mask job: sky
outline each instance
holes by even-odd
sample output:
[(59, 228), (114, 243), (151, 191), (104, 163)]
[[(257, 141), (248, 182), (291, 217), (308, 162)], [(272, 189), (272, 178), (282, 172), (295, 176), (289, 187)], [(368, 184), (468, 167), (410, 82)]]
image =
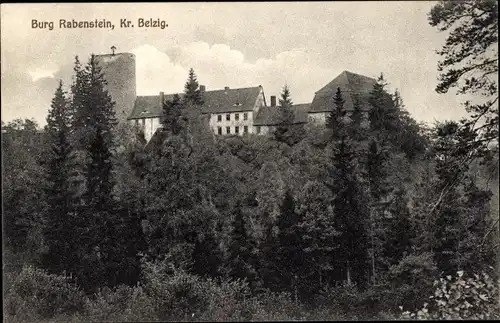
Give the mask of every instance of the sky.
[[(91, 54), (108, 54), (112, 45), (116, 47), (116, 52), (129, 52), (136, 55), (137, 95), (182, 92), (190, 68), (194, 69), (200, 83), (210, 90), (263, 85), (265, 96), (279, 95), (285, 83), (289, 86), (294, 104), (312, 102), (313, 94), (345, 70), (375, 78), (383, 73), (391, 91), (399, 88), (406, 108), (416, 120), (431, 123), (437, 120), (457, 119), (466, 115), (461, 103), (465, 100), (454, 92), (439, 95), (434, 89), (438, 82), (437, 64), (440, 58), (435, 52), (445, 43), (446, 35), (428, 24), (427, 15), (435, 1), (400, 1), (343, 2), (288, 2), (178, 3), (6, 4), (1, 4), (1, 120), (7, 122), (16, 118), (32, 118), (43, 126), (55, 90), (60, 79), (70, 88), (74, 58), (77, 54), (82, 62), (86, 62)], [(83, 21), (106, 19), (114, 24), (115, 29), (59, 29), (59, 19)], [(165, 21), (168, 25), (165, 29), (140, 27), (136, 24), (139, 18)], [(32, 28), (34, 18), (38, 22), (54, 22), (54, 28)], [(120, 28), (120, 19), (131, 20), (134, 27)]]

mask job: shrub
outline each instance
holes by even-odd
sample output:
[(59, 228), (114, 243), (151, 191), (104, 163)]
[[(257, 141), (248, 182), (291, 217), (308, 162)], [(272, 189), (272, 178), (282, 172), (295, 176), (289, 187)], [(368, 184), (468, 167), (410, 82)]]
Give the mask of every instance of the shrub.
[[(406, 311), (402, 313), (402, 318), (431, 319), (499, 319), (500, 315), (498, 303), (498, 290), (493, 279), (488, 274), (484, 273), (480, 275), (474, 274), (465, 278), (463, 271), (458, 271), (456, 277), (448, 276), (434, 281), (435, 290), (434, 295), (429, 296), (429, 303), (425, 303), (421, 309), (416, 312)], [(404, 308), (400, 307), (401, 311)]]
[(69, 315), (83, 311), (86, 298), (83, 292), (76, 285), (72, 283), (69, 277), (50, 274), (43, 270), (30, 266), (25, 266), (13, 281), (5, 301), (5, 306), (6, 314), (19, 320), (36, 320), (50, 318), (62, 314)]
[(401, 306), (409, 310), (414, 310), (421, 307), (427, 301), (433, 290), (433, 282), (438, 276), (432, 253), (423, 253), (419, 255), (411, 255), (404, 258), (397, 264), (390, 267), (389, 271), (386, 276), (381, 279), (380, 285), (374, 287), (375, 292), (373, 296), (373, 300), (377, 305), (378, 311), (391, 311), (397, 307)]
[(145, 292), (141, 286), (132, 287), (121, 285), (112, 289), (104, 288), (95, 294), (93, 298), (87, 300), (85, 308), (85, 313), (89, 321), (137, 321), (146, 320), (151, 321), (156, 319), (155, 315), (154, 302)]

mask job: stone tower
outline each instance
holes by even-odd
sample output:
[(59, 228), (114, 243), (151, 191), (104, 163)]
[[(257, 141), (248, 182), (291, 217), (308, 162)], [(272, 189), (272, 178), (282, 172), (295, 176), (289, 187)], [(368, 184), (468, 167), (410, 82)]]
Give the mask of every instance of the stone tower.
[(132, 112), (136, 98), (136, 70), (135, 55), (130, 53), (113, 53), (112, 54), (96, 55), (97, 62), (101, 68), (107, 83), (107, 89), (112, 98), (115, 102), (115, 107), (116, 117), (119, 123), (125, 123), (128, 117)]

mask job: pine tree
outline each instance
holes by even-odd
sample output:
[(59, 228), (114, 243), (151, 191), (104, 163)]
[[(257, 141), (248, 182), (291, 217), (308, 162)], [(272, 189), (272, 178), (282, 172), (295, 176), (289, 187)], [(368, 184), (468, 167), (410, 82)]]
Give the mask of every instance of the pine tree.
[(470, 136), (478, 136), (467, 128), (461, 128), (457, 122), (446, 122), (437, 126), (435, 141), (433, 147), (436, 153), (436, 171), (437, 179), (433, 189), (437, 201), (432, 204), (430, 225), (432, 234), (431, 247), (435, 255), (438, 268), (446, 274), (452, 273), (462, 269), (478, 270), (478, 268), (487, 269), (491, 264), (491, 246), (485, 243), (484, 239), (490, 221), (488, 217), (488, 204), (491, 197), (491, 192), (478, 189), (474, 182), (467, 173), (469, 169), (467, 161), (471, 154), (461, 143), (470, 141)]
[(193, 68), (191, 68), (189, 72), (188, 80), (186, 82), (184, 88), (184, 102), (186, 105), (191, 104), (198, 106), (203, 104), (203, 101), (200, 89), (199, 88), (199, 84), (197, 80), (197, 77), (195, 73)]
[(164, 128), (169, 131), (174, 135), (178, 135), (181, 130), (182, 126), (180, 118), (182, 114), (182, 108), (183, 108), (181, 99), (178, 94), (174, 94), (174, 95), (171, 101), (166, 101), (162, 103), (163, 107), (162, 114), (162, 124)]
[(71, 184), (71, 180), (74, 164), (73, 148), (70, 142), (70, 124), (71, 118), (68, 101), (63, 90), (61, 81), (55, 93), (47, 119), (46, 135), (49, 145), (49, 150), (46, 154), (46, 170), (47, 176), (46, 187), (47, 207), (46, 218), (43, 229), (44, 237), (48, 247), (47, 253), (43, 255), (42, 260), (44, 267), (57, 273), (70, 269), (73, 262), (72, 257), (74, 253), (72, 247), (75, 203)]

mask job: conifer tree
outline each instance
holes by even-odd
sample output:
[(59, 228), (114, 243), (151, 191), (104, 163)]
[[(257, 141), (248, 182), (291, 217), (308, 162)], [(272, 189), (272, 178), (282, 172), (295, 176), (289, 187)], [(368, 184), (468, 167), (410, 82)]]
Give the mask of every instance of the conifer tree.
[(336, 106), (329, 121), (330, 127), (337, 127), (332, 129), (332, 150), (331, 159), (328, 171), (329, 176), (326, 184), (330, 189), (334, 197), (332, 204), (334, 212), (336, 230), (341, 233), (338, 239), (338, 244), (343, 247), (335, 254), (335, 261), (343, 267), (343, 278), (349, 280), (353, 279), (359, 283), (364, 284), (364, 278), (367, 272), (367, 258), (366, 251), (368, 246), (365, 227), (368, 216), (368, 209), (362, 198), (362, 191), (359, 182), (355, 160), (355, 152), (352, 142), (348, 137), (347, 126), (343, 117), (346, 113), (343, 105), (344, 101), (339, 88), (335, 97)]
[(397, 190), (396, 188), (393, 200), (390, 206), (390, 212), (391, 216), (386, 234), (387, 238), (384, 242), (383, 253), (384, 269), (396, 264), (411, 253), (413, 243), (415, 236), (415, 229), (410, 216), (410, 211), (408, 207), (408, 197), (405, 189), (402, 185)]
[[(437, 178), (433, 191), (438, 200), (432, 204), (430, 226), (429, 230), (432, 234), (431, 247), (435, 255), (437, 265), (440, 270), (447, 274), (463, 269), (473, 269), (482, 268), (487, 269), (491, 264), (491, 246), (484, 241), (490, 220), (488, 216), (488, 204), (491, 197), (491, 192), (478, 189), (471, 177), (466, 174), (469, 169), (467, 159), (471, 154), (460, 142), (469, 141), (469, 136), (477, 136), (471, 129), (461, 128), (457, 122), (446, 122), (436, 126), (436, 137), (433, 147), (436, 152), (436, 172)], [(478, 244), (482, 248), (477, 248)]]
[(69, 103), (63, 91), (61, 81), (55, 93), (47, 119), (46, 134), (49, 148), (45, 155), (46, 175), (46, 185), (47, 209), (43, 231), (48, 250), (42, 257), (42, 263), (44, 267), (57, 273), (70, 269), (73, 262), (74, 251), (72, 248), (75, 204), (71, 182), (74, 163), (73, 149), (70, 143), (70, 125), (71, 119)]
[(203, 104), (203, 101), (200, 89), (199, 88), (199, 84), (197, 80), (197, 77), (195, 73), (193, 68), (191, 68), (189, 72), (188, 80), (186, 82), (184, 88), (184, 103), (187, 104), (192, 104), (196, 106)]
[(390, 157), (387, 147), (381, 146), (375, 139), (371, 139), (369, 145), (365, 163), (366, 181), (368, 185), (368, 191), (370, 203), (370, 250), (372, 261), (372, 278), (376, 280), (377, 267), (381, 266), (379, 257), (382, 256), (383, 251), (384, 237), (386, 233), (386, 224), (385, 215), (389, 207), (389, 197), (392, 190), (391, 185), (388, 180), (388, 175), (387, 165)]
[(171, 101), (167, 100), (162, 103), (163, 107), (162, 114), (162, 124), (165, 129), (174, 135), (178, 135), (181, 130), (182, 125), (180, 120), (182, 113), (182, 108), (183, 108), (181, 99), (178, 94), (174, 94), (174, 95)]
[(249, 235), (246, 228), (246, 222), (242, 213), (241, 206), (239, 203), (235, 209), (235, 214), (232, 223), (231, 242), (230, 242), (228, 259), (229, 271), (230, 276), (236, 279), (247, 279), (250, 283), (256, 280), (256, 272), (254, 266), (254, 260), (253, 255), (255, 247), (252, 239)]
[(340, 139), (344, 133), (342, 132), (348, 129), (345, 126), (345, 117), (347, 112), (344, 107), (345, 100), (343, 99), (340, 88), (337, 89), (334, 99), (334, 107), (327, 116), (326, 124), (327, 128), (332, 129), (332, 136), (335, 140)]
[(285, 85), (282, 91), (281, 96), (279, 100), (279, 106), (275, 108), (274, 114), (274, 118), (276, 121), (276, 127), (273, 133), (274, 137), (277, 141), (285, 142), (289, 144), (293, 144), (293, 131), (294, 113), (292, 109), (293, 103), (291, 99), (289, 87)]
[(286, 190), (280, 209), (280, 215), (277, 222), (278, 234), (276, 241), (278, 245), (274, 260), (277, 266), (281, 267), (281, 277), (280, 281), (281, 289), (293, 293), (296, 298), (300, 283), (300, 279), (304, 270), (304, 260), (301, 230), (299, 226), (301, 220), (301, 216), (295, 212), (295, 202), (290, 190)]
[(80, 164), (84, 185), (81, 203), (78, 213), (78, 222), (75, 228), (79, 249), (76, 254), (79, 260), (75, 265), (84, 289), (93, 289), (114, 280), (121, 254), (116, 244), (118, 233), (114, 201), (112, 196), (114, 183), (113, 176), (113, 163), (114, 143), (113, 132), (116, 122), (113, 101), (105, 88), (106, 82), (95, 55), (91, 55), (89, 61), (82, 70), (77, 59), (75, 66), (76, 79), (72, 88), (73, 99), (75, 134), (81, 143), (78, 148), (80, 152)]
[(370, 128), (384, 139), (388, 138), (390, 134), (394, 134), (394, 132), (397, 128), (398, 123), (397, 112), (393, 99), (386, 89), (387, 85), (382, 73), (370, 93), (369, 103), (371, 106), (369, 113)]

